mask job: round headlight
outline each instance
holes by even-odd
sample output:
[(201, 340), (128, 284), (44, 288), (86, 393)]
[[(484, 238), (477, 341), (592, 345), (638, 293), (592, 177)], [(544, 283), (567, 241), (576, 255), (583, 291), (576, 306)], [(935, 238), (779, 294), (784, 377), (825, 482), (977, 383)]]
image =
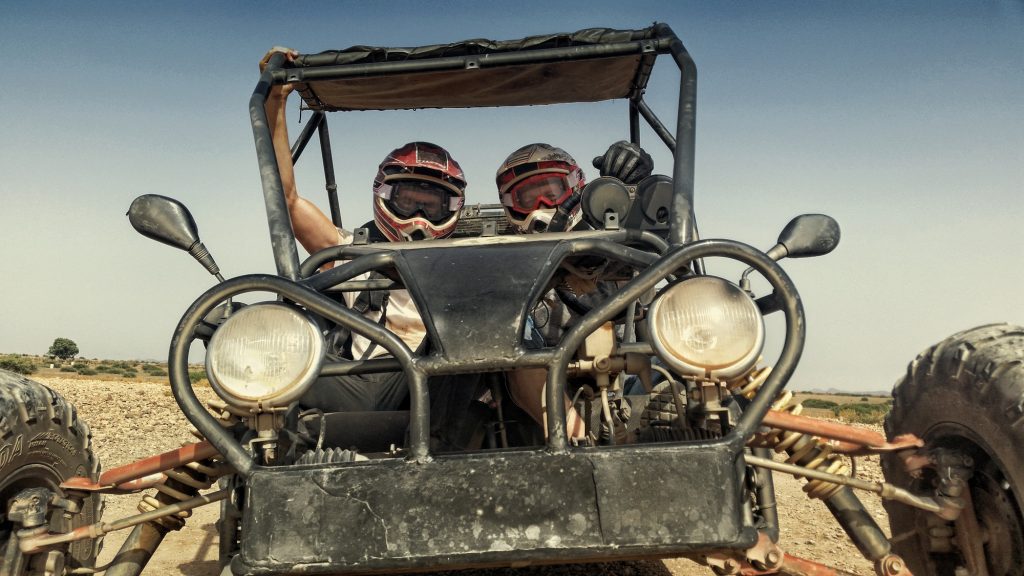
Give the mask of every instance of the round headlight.
[(253, 408), (284, 407), (303, 394), (317, 377), (324, 357), (324, 341), (318, 326), (301, 311), (280, 303), (262, 303), (243, 308), (234, 313), (214, 333), (207, 348), (206, 369), (209, 380), (215, 392), (231, 405)]
[(762, 316), (753, 300), (740, 288), (721, 278), (702, 276), (680, 282), (670, 287), (657, 297), (650, 307), (649, 322), (650, 340), (660, 358), (681, 374), (711, 378), (730, 378), (741, 374), (753, 366), (763, 347), (764, 325)]

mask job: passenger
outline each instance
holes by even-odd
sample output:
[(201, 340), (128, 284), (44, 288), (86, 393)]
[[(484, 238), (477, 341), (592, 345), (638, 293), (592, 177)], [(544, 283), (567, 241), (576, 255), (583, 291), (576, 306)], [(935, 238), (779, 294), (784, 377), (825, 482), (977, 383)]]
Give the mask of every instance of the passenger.
[[(581, 192), (586, 183), (584, 174), (574, 158), (562, 149), (543, 143), (532, 143), (513, 151), (497, 169), (496, 180), (499, 198), (509, 221), (519, 233), (546, 232), (559, 206)], [(572, 323), (574, 315), (555, 292), (560, 289), (567, 291), (573, 298), (596, 303), (608, 296), (607, 287), (583, 277), (573, 277), (569, 282), (543, 296), (527, 320), (525, 346), (531, 350), (557, 344), (562, 334)], [(635, 184), (652, 173), (653, 165), (651, 157), (636, 144), (620, 141), (611, 145), (604, 155), (593, 159), (602, 176), (616, 177), (628, 184)], [(543, 397), (548, 372), (542, 368), (524, 368), (509, 372), (509, 390), (513, 400), (537, 422), (544, 426), (545, 414), (540, 401)], [(567, 415), (567, 435), (577, 442), (585, 436), (584, 423), (566, 397)], [(566, 230), (585, 228), (586, 224), (581, 222), (581, 210), (576, 198), (565, 225)]]
[[(463, 206), (466, 182), (462, 169), (445, 149), (427, 142), (411, 142), (390, 152), (381, 163), (373, 183), (374, 220), (366, 225), (372, 237), (393, 242), (445, 238), (454, 232)], [(352, 243), (353, 233), (336, 227), (315, 204), (298, 195), (287, 127), (285, 105), (293, 86), (273, 85), (265, 106), (292, 226), (297, 240), (311, 254), (328, 247)], [(317, 408), (327, 412), (389, 410), (399, 409), (408, 396), (404, 373), (395, 373), (321, 377), (299, 403), (306, 408)], [(415, 351), (427, 333), (414, 302), (406, 290), (358, 294), (346, 293), (346, 304), (362, 312), (372, 322), (381, 322)], [(387, 354), (386, 350), (359, 335), (352, 335), (351, 356), (357, 359), (368, 359)], [(295, 51), (274, 48), (261, 61), (261, 69), (274, 52), (284, 52), (290, 61), (298, 55)]]

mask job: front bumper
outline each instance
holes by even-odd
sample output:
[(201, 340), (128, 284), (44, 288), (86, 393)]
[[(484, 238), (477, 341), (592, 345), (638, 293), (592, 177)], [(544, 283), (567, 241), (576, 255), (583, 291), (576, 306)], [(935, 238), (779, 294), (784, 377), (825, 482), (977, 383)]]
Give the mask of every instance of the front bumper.
[(719, 440), (713, 443), (578, 449), (564, 455), (532, 450), (438, 456), (427, 464), (395, 459), (338, 465), (256, 469), (247, 482), (240, 554), (230, 564), (234, 574), (333, 573), (367, 573), (573, 562), (676, 555), (697, 550), (750, 547), (757, 541), (754, 528), (743, 523), (743, 446)]

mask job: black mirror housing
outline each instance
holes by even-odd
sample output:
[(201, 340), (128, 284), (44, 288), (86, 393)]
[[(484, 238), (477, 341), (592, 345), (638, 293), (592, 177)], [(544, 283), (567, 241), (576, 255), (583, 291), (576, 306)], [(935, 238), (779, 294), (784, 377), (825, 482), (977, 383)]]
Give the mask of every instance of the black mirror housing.
[(198, 230), (195, 221), (186, 207), (178, 201), (164, 196), (150, 194), (137, 197), (132, 203), (127, 213), (130, 222), (137, 232), (149, 238), (182, 250), (188, 251), (199, 242)]
[(779, 235), (778, 244), (771, 252), (775, 252), (780, 246), (785, 251), (779, 257), (797, 258), (818, 256), (828, 254), (838, 245), (840, 238), (840, 228), (838, 222), (832, 217), (822, 214), (803, 214), (791, 220)]

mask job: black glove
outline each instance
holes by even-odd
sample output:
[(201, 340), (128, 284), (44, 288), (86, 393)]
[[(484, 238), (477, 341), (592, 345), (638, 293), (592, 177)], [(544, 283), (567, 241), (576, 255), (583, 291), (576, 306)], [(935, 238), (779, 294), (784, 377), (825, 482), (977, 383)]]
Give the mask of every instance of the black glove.
[(651, 174), (653, 170), (653, 161), (650, 155), (643, 150), (639, 145), (624, 141), (620, 141), (611, 145), (604, 155), (595, 157), (593, 161), (594, 167), (600, 170), (600, 175), (617, 178), (623, 182), (631, 185), (637, 183)]

